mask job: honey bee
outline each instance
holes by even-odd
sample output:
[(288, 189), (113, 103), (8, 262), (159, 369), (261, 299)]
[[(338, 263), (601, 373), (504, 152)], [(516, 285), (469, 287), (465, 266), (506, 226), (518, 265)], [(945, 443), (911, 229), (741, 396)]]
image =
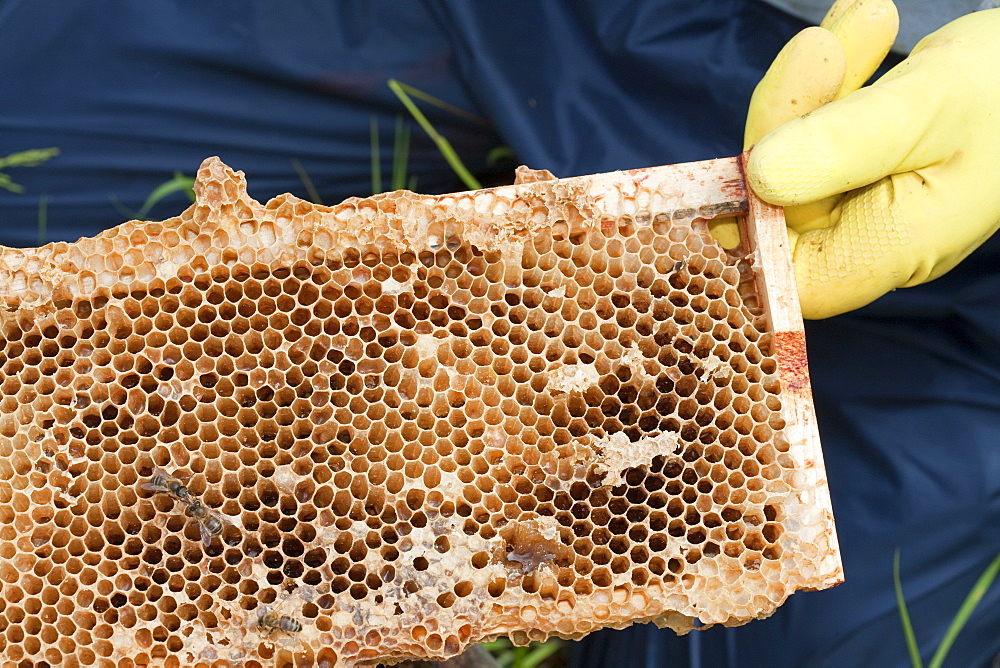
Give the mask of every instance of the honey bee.
[(154, 468), (152, 476), (148, 482), (142, 484), (140, 488), (156, 492), (163, 492), (168, 494), (175, 499), (191, 505), (194, 500), (187, 487), (179, 479), (168, 474), (164, 471), (158, 468)]
[(212, 537), (221, 534), (224, 528), (224, 523), (229, 521), (223, 515), (207, 507), (199, 499), (193, 499), (189, 502), (188, 509), (188, 513), (198, 521), (202, 542), (207, 547), (211, 545)]
[(292, 617), (270, 612), (267, 606), (262, 606), (258, 616), (258, 628), (268, 633), (278, 630), (288, 634), (292, 634), (301, 631), (302, 627), (301, 623)]

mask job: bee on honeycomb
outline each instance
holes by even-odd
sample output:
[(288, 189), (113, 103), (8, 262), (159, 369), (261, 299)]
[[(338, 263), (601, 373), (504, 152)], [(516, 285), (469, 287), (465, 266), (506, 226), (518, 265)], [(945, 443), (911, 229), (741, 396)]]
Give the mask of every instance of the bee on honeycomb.
[(207, 547), (211, 545), (212, 538), (221, 534), (224, 528), (224, 523), (229, 521), (216, 511), (210, 509), (197, 499), (193, 499), (189, 504), (188, 509), (189, 514), (197, 520), (203, 544)]
[(292, 634), (301, 631), (302, 627), (301, 623), (292, 617), (271, 612), (267, 606), (262, 606), (258, 618), (258, 628), (268, 634), (278, 630), (288, 634)]
[(154, 468), (152, 476), (148, 482), (142, 484), (140, 488), (158, 493), (166, 493), (176, 500), (189, 504), (195, 501), (188, 488), (183, 484), (182, 480), (191, 476), (186, 476), (182, 478), (175, 477), (158, 468)]

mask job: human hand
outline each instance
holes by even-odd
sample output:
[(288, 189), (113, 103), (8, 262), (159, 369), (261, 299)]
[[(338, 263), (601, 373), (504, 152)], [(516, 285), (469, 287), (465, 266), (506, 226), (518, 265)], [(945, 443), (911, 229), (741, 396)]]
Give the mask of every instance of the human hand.
[(962, 17), (922, 40), (905, 61), (867, 88), (861, 88), (890, 49), (899, 22), (891, 0), (838, 0), (821, 26), (804, 30), (783, 49), (755, 91), (748, 115), (745, 143), (754, 145), (747, 166), (748, 182), (761, 199), (784, 206), (803, 316), (821, 319), (860, 307), (893, 289), (915, 285), (937, 278), (955, 266), (1000, 227), (1000, 64), (1000, 10), (981, 11)]

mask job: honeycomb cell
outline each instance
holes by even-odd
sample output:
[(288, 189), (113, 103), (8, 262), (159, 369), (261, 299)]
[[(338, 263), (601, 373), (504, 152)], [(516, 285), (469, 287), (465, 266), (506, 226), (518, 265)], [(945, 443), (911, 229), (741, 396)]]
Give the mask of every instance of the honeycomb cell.
[(197, 202), (177, 219), (127, 223), (92, 239), (28, 250), (0, 249), (0, 297), (9, 316), (0, 327), (0, 653), (4, 663), (64, 665), (272, 665), (293, 662), (339, 665), (453, 656), (484, 637), (505, 633), (517, 644), (655, 617), (680, 630), (765, 616), (797, 588), (829, 585), (836, 574), (813, 574), (837, 552), (825, 520), (799, 527), (787, 518), (830, 516), (785, 507), (816, 496), (817, 455), (804, 447), (788, 374), (760, 287), (766, 246), (745, 257), (725, 253), (706, 235), (702, 220), (676, 209), (677, 194), (650, 188), (639, 172), (561, 181), (533, 178), (510, 188), (436, 197), (391, 193), (319, 208), (284, 194), (262, 205), (247, 197), (243, 176), (210, 159), (197, 174)]

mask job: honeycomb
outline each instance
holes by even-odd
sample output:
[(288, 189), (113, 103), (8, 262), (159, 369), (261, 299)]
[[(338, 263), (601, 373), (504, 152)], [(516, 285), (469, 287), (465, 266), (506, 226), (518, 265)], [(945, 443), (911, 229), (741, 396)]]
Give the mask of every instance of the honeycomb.
[[(716, 167), (716, 176), (697, 164), (561, 180), (524, 170), (516, 185), (439, 197), (396, 192), (323, 208), (284, 194), (262, 205), (248, 197), (243, 175), (210, 158), (197, 174), (195, 205), (164, 222), (131, 222), (79, 242), (0, 251), (0, 656), (6, 666), (349, 666), (455, 656), (475, 642), (507, 634), (516, 644), (648, 621), (680, 631), (765, 617), (797, 589), (826, 587), (840, 580), (840, 562), (804, 369), (794, 292), (771, 284), (769, 245), (749, 237), (739, 249), (724, 251), (707, 235), (704, 218), (752, 211), (735, 160)], [(219, 518), (218, 532), (202, 532), (201, 516)], [(703, 205), (701, 191), (722, 195)]]

